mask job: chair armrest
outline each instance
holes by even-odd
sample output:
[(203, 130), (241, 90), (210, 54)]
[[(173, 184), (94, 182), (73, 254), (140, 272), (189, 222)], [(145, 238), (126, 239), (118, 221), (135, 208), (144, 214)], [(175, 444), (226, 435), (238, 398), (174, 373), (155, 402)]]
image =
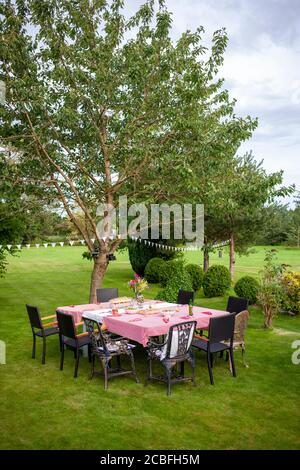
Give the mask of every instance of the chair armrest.
[(75, 323), (75, 327), (77, 327), (85, 324), (83, 323), (85, 322), (77, 322), (79, 323)]
[(42, 317), (41, 319), (42, 321), (47, 320), (52, 318), (56, 318), (56, 315), (49, 315), (51, 316)]
[(205, 336), (198, 334), (194, 334), (194, 338), (197, 339), (207, 342), (209, 341), (209, 338)]
[(150, 340), (149, 340), (147, 344), (147, 347), (151, 349), (159, 349), (166, 345), (168, 341), (166, 341), (162, 343), (156, 343)]
[(56, 322), (50, 322), (52, 323), (43, 324), (43, 328), (49, 328), (55, 326), (56, 326), (59, 324)]
[(76, 338), (85, 337), (83, 336), (87, 336), (90, 334), (88, 332), (85, 332), (81, 333), (77, 335), (76, 334)]
[(119, 341), (122, 340), (130, 340), (126, 337), (120, 336), (116, 337), (110, 337), (110, 341), (113, 342)]

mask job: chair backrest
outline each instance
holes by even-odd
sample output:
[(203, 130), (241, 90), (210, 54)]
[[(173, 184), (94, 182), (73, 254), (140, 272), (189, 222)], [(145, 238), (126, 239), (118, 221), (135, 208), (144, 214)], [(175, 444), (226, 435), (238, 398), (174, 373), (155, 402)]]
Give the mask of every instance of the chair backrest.
[(235, 313), (231, 313), (217, 317), (211, 317), (209, 325), (209, 342), (214, 343), (224, 341), (233, 340), (235, 320)]
[(178, 291), (177, 304), (179, 304), (186, 305), (192, 303), (194, 303), (194, 291), (188, 291), (180, 290)]
[(105, 333), (103, 333), (101, 327), (103, 325), (95, 320), (87, 318), (84, 318), (85, 325), (91, 339), (92, 348), (93, 352), (97, 352), (98, 348), (102, 348), (105, 354), (109, 354), (108, 343), (109, 343), (110, 335)]
[(59, 331), (60, 335), (64, 336), (69, 338), (76, 339), (76, 331), (75, 326), (74, 319), (73, 315), (67, 314), (57, 311), (56, 312), (57, 318)]
[(189, 322), (181, 323), (177, 324), (170, 327), (168, 335), (168, 339), (166, 351), (165, 358), (170, 359), (174, 359), (182, 357), (186, 355), (191, 347), (192, 342), (194, 333), (197, 323), (196, 321), (187, 321)]
[(237, 314), (241, 312), (242, 311), (247, 310), (248, 306), (248, 300), (244, 298), (239, 298), (231, 296), (228, 299), (227, 306), (226, 310), (230, 313), (235, 313)]
[(241, 312), (237, 314), (236, 314), (235, 318), (234, 335), (233, 341), (237, 343), (244, 343), (245, 335), (245, 331), (247, 327), (248, 324), (249, 314), (248, 310), (245, 310)]
[(118, 288), (98, 288), (97, 290), (96, 288), (97, 302), (107, 302), (114, 298), (116, 298), (119, 296), (118, 292)]
[(28, 314), (30, 322), (32, 328), (42, 329), (43, 327), (38, 307), (26, 304), (26, 307)]

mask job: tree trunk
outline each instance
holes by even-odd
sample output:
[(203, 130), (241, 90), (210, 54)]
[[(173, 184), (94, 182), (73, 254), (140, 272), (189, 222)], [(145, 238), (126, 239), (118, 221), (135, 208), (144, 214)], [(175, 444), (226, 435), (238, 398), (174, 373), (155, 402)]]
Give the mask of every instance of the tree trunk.
[(89, 302), (91, 303), (95, 303), (97, 302), (96, 291), (97, 288), (101, 287), (103, 278), (106, 271), (108, 264), (107, 255), (106, 251), (105, 253), (100, 253), (99, 256), (93, 259), (94, 263), (94, 265), (93, 270), (91, 275), (90, 294)]
[(235, 235), (231, 234), (230, 239), (230, 244), (229, 263), (229, 268), (231, 276), (232, 281), (234, 277), (235, 265), (235, 251), (234, 236)]
[(204, 272), (208, 272), (207, 271), (209, 267), (209, 252), (207, 247), (204, 247), (204, 253), (203, 268)]
[(273, 316), (274, 316), (272, 308), (267, 305), (266, 307), (265, 305), (263, 309), (264, 313), (264, 328), (267, 329), (271, 329), (272, 327), (273, 320)]

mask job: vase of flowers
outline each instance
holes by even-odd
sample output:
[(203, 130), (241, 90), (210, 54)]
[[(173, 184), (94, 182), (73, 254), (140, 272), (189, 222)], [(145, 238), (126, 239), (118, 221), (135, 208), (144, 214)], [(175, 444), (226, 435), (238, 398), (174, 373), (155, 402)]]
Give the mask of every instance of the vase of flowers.
[(129, 287), (133, 290), (134, 294), (135, 300), (138, 306), (142, 306), (144, 302), (144, 297), (142, 293), (144, 290), (148, 288), (148, 284), (146, 280), (138, 275), (134, 273), (134, 279), (133, 279), (128, 283)]

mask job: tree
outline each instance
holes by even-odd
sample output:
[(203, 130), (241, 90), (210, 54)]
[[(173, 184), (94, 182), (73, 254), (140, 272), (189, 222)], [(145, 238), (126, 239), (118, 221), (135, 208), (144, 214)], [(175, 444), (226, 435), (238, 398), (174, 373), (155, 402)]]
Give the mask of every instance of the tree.
[(282, 171), (270, 174), (267, 173), (262, 166), (262, 162), (257, 163), (251, 153), (242, 157), (238, 157), (233, 161), (232, 165), (227, 167), (227, 172), (223, 175), (223, 179), (217, 187), (217, 191), (216, 196), (212, 205), (208, 207), (208, 211), (211, 217), (211, 221), (225, 240), (229, 240), (229, 269), (233, 279), (234, 275), (235, 255), (236, 251), (242, 253), (246, 253), (248, 248), (253, 245), (261, 234), (265, 227), (264, 214), (265, 205), (271, 202), (278, 197), (285, 196), (293, 192), (293, 186), (288, 187), (282, 186)]
[(298, 191), (294, 201), (295, 203), (295, 207), (293, 211), (291, 211), (291, 223), (289, 227), (288, 242), (292, 245), (296, 246), (295, 245), (299, 248), (300, 248), (300, 192)]
[[(95, 290), (101, 283), (108, 264), (108, 255), (118, 247), (120, 239), (102, 239), (97, 230), (96, 208), (100, 202), (117, 206), (118, 196), (126, 194), (130, 202), (184, 201), (194, 193), (196, 177), (192, 172), (196, 161), (203, 175), (216, 171), (220, 164), (235, 152), (241, 141), (250, 136), (255, 124), (249, 117), (243, 120), (234, 116), (234, 104), (217, 75), (227, 43), (226, 32), (222, 29), (214, 33), (210, 53), (202, 44), (203, 27), (194, 32), (186, 31), (175, 44), (170, 40), (171, 14), (160, 0), (155, 14), (155, 0), (147, 0), (128, 21), (123, 14), (123, 1), (53, 0), (4, 0), (1, 5), (0, 30), (0, 79), (6, 83), (6, 104), (0, 107), (0, 144), (9, 146), (17, 151), (19, 172), (24, 181), (29, 181), (54, 197), (59, 197), (68, 216), (92, 252), (94, 248), (91, 237), (95, 238), (100, 250), (94, 261), (90, 291), (90, 302), (95, 300)], [(78, 223), (78, 209), (84, 214), (85, 224)]]
[(264, 268), (261, 273), (261, 284), (258, 293), (258, 301), (262, 307), (264, 316), (264, 328), (272, 328), (273, 319), (278, 313), (283, 304), (285, 297), (285, 291), (283, 281), (283, 276), (287, 265), (278, 264), (276, 257), (277, 250), (273, 249), (271, 251), (267, 251), (265, 257), (265, 263)]
[(283, 205), (276, 202), (263, 208), (262, 212), (262, 216), (261, 233), (257, 239), (257, 243), (263, 245), (278, 245), (287, 242), (289, 238), (289, 234), (291, 230), (292, 218), (292, 212), (286, 204)]

